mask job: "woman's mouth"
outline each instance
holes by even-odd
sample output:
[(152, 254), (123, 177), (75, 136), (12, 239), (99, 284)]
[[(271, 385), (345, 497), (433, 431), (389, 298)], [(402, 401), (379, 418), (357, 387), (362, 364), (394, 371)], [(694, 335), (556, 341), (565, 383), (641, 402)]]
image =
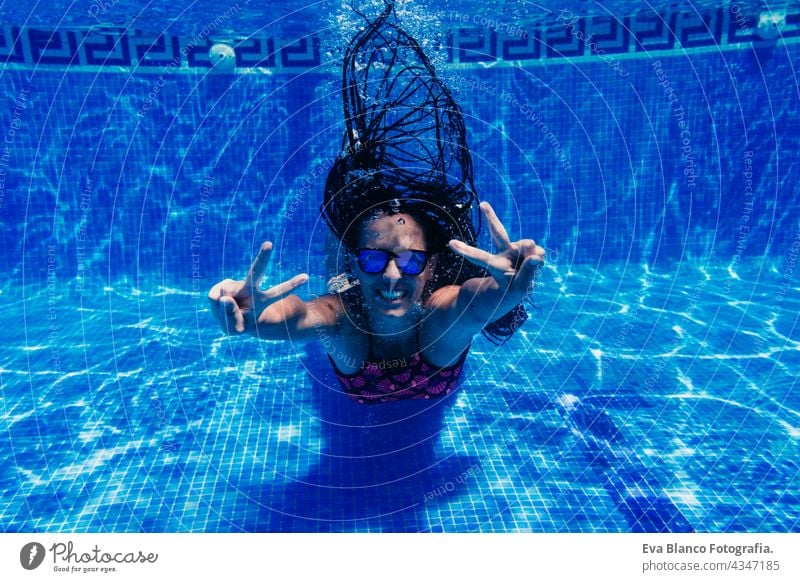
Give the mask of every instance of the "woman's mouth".
[(384, 290), (380, 289), (376, 291), (377, 296), (386, 302), (394, 304), (398, 304), (402, 302), (402, 300), (408, 296), (408, 291), (400, 289), (396, 290)]

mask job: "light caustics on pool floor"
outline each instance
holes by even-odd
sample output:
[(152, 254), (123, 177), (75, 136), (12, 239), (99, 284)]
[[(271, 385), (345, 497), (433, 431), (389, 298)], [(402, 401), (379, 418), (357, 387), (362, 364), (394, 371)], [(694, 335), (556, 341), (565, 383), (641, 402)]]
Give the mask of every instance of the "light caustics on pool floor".
[(800, 357), (798, 286), (778, 285), (765, 266), (742, 267), (733, 281), (725, 268), (682, 265), (679, 276), (621, 266), (548, 270), (537, 293), (538, 310), (517, 337), (501, 349), (478, 339), (467, 361), (465, 386), (451, 399), (425, 410), (413, 403), (373, 407), (356, 406), (339, 394), (320, 348), (221, 338), (206, 310), (203, 295), (158, 288), (108, 290), (99, 296), (63, 297), (55, 320), (48, 320), (48, 295), (39, 287), (23, 289), (24, 311), (4, 310), (0, 322), (7, 337), (1, 377), (0, 431), (9, 439), (0, 464), (0, 524), (4, 531), (705, 531), (800, 531), (800, 397), (796, 388)]

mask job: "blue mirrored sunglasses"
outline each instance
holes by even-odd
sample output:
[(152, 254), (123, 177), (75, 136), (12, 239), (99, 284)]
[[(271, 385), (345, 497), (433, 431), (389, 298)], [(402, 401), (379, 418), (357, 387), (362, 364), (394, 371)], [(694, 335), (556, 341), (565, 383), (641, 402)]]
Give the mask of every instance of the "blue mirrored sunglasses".
[(381, 273), (387, 266), (390, 259), (395, 259), (399, 270), (405, 275), (414, 276), (418, 275), (425, 269), (429, 255), (426, 251), (414, 250), (408, 250), (397, 253), (375, 249), (358, 249), (356, 250), (359, 267), (366, 273), (371, 274)]

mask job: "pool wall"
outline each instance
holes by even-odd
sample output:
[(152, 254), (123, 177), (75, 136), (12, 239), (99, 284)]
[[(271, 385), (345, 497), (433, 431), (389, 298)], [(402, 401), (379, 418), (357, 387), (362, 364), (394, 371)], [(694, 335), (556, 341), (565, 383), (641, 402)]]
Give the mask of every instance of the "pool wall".
[[(65, 31), (47, 36), (41, 31), (4, 27), (7, 66), (0, 76), (0, 94), (4, 94), (2, 219), (0, 269), (11, 275), (3, 285), (55, 278), (80, 291), (121, 281), (137, 287), (140, 276), (157, 274), (165, 285), (203, 290), (222, 277), (239, 275), (259, 241), (272, 238), (278, 247), (276, 269), (321, 274), (326, 235), (318, 210), (327, 169), (338, 150), (342, 129), (338, 71), (314, 37), (285, 46), (241, 40), (240, 74), (209, 74), (205, 39), (198, 47), (176, 37), (156, 39), (148, 49), (128, 38)], [(484, 28), (458, 29), (447, 34), (441, 71), (464, 111), (480, 197), (490, 201), (516, 237), (536, 237), (561, 264), (624, 261), (670, 270), (681, 261), (726, 263), (734, 270), (743, 261), (783, 257), (797, 234), (798, 139), (798, 14), (788, 14), (784, 37), (771, 44), (753, 35), (754, 15), (738, 21), (730, 11), (718, 11), (697, 20), (667, 14), (654, 28), (641, 19), (566, 19), (557, 27), (503, 36)]]

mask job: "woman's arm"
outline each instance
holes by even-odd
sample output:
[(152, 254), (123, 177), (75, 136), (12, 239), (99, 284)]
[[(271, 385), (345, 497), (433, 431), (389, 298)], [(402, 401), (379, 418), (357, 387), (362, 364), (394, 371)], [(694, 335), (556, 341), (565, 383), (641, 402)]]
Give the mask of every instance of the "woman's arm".
[(340, 316), (344, 311), (341, 299), (334, 295), (324, 295), (309, 301), (304, 301), (295, 295), (291, 295), (265, 308), (258, 318), (251, 334), (261, 339), (276, 340), (289, 340), (301, 342), (310, 341), (319, 339), (323, 331), (330, 333), (336, 329)]
[(272, 249), (271, 242), (264, 242), (244, 281), (227, 279), (213, 286), (208, 295), (212, 312), (225, 332), (232, 335), (246, 333), (262, 339), (275, 340), (309, 341), (317, 338), (319, 331), (334, 329), (344, 308), (337, 296), (325, 295), (308, 302), (290, 293), (296, 288), (306, 283), (309, 278), (303, 273), (289, 280), (263, 291), (258, 287), (264, 276)]
[(501, 318), (524, 300), (532, 291), (535, 278), (545, 259), (545, 251), (532, 240), (526, 239), (511, 243), (506, 230), (488, 203), (484, 202), (480, 206), (486, 218), (497, 252), (493, 254), (456, 240), (451, 241), (449, 246), (456, 253), (487, 270), (491, 276), (470, 279), (459, 286), (453, 285), (441, 288), (432, 294), (426, 306), (433, 310), (423, 335), (428, 342), (438, 344), (436, 351), (443, 356), (438, 363), (454, 360), (486, 325)]
[[(487, 325), (503, 317), (523, 301), (533, 290), (532, 284), (536, 273), (521, 273), (522, 279), (527, 279), (527, 283), (518, 286), (500, 283), (492, 277), (474, 278), (467, 281), (459, 286), (453, 307), (454, 317), (463, 320), (463, 325), (472, 328), (476, 328), (473, 335), (479, 332)], [(525, 268), (535, 271), (534, 262), (529, 262)]]

